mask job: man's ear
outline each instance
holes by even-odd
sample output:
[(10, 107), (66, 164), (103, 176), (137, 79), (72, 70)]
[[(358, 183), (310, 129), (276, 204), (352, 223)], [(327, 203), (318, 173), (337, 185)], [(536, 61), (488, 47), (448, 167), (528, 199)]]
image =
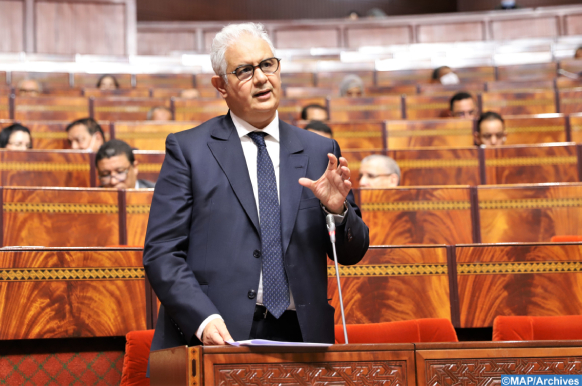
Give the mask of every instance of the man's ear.
[(134, 160), (133, 166), (135, 173), (136, 179), (138, 175), (138, 164), (139, 164), (138, 160)]
[(391, 186), (398, 186), (400, 181), (398, 175), (395, 173), (394, 173), (390, 175), (389, 178)]
[(213, 86), (220, 94), (223, 98), (227, 97), (226, 83), (223, 77), (221, 76), (215, 75), (211, 78), (211, 82)]

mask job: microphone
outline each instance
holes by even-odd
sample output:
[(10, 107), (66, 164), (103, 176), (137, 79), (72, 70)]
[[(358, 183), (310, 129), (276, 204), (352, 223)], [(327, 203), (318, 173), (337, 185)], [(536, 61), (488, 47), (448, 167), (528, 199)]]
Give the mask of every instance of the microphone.
[(327, 214), (326, 219), (327, 227), (331, 242), (333, 251), (338, 290), (340, 305), (343, 327), (344, 332), (345, 344), (349, 344), (346, 325), (345, 318), (343, 301), (341, 289), (339, 268), (337, 260), (337, 257), (335, 245), (336, 240), (335, 233), (335, 220), (333, 214)]

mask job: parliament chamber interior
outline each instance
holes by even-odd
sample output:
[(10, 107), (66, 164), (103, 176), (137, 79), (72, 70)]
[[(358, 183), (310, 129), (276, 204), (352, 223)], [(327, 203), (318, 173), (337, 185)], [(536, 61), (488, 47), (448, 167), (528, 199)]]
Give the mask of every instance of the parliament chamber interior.
[[(322, 384), (385, 385), (498, 385), (503, 374), (582, 375), (582, 4), (578, 1), (563, 2), (524, 0), (518, 9), (498, 10), (499, 1), (457, 1), (454, 9), (423, 11), (424, 1), (406, 14), (384, 14), (328, 16), (314, 5), (314, 17), (270, 17), (266, 9), (255, 18), (265, 26), (281, 60), (282, 97), (278, 109), (279, 119), (304, 129), (313, 123), (305, 112), (318, 108), (349, 164), (355, 201), (369, 230), (370, 248), (360, 263), (338, 268), (350, 345), (345, 345), (335, 264), (328, 259), (328, 301), (335, 309), (335, 344), (327, 349), (202, 347), (178, 348), (149, 367), (166, 373), (168, 383), (152, 378), (151, 384), (226, 385)], [(166, 137), (228, 112), (227, 104), (211, 83), (213, 72), (209, 55), (213, 38), (236, 14), (228, 13), (220, 19), (164, 20), (143, 12), (135, 0), (0, 0), (0, 157), (0, 385), (151, 385), (145, 374), (160, 303), (145, 274), (142, 255), (155, 183), (165, 160)], [(103, 177), (92, 127), (98, 127), (102, 143), (117, 139), (131, 146), (139, 176), (138, 183), (115, 188)], [(373, 156), (389, 157), (398, 165), (397, 184), (385, 188), (364, 183), (364, 165)], [(72, 134), (81, 124), (92, 137), (89, 147), (77, 146)], [(472, 110), (455, 114), (455, 102), (472, 101)], [(483, 124), (502, 122), (502, 131), (488, 135)], [(353, 1), (338, 1), (339, 13), (356, 7)], [(346, 79), (358, 89), (355, 96), (346, 92)], [(388, 1), (366, 1), (381, 8)]]

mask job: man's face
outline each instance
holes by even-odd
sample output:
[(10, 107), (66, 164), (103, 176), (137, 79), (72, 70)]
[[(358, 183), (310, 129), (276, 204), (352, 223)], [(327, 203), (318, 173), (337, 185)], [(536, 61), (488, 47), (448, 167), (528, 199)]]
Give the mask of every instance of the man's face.
[(468, 98), (453, 102), (452, 110), (451, 113), (453, 117), (460, 118), (474, 119), (477, 118), (477, 110), (473, 98)]
[(18, 92), (18, 96), (27, 97), (35, 97), (39, 95), (40, 93), (40, 86), (37, 81), (33, 80), (25, 80), (19, 84), (19, 87), (17, 91)]
[(165, 109), (158, 108), (153, 111), (152, 117), (152, 121), (168, 121), (172, 120), (172, 113), (169, 111)]
[(385, 168), (382, 161), (379, 159), (373, 159), (362, 163), (359, 171), (360, 175), (359, 186), (363, 188), (373, 188), (380, 189), (398, 186), (398, 176), (394, 173), (389, 173)]
[(98, 131), (92, 135), (89, 132), (86, 126), (82, 124), (79, 124), (72, 127), (67, 133), (69, 142), (71, 149), (78, 150), (89, 150), (95, 154), (103, 143), (103, 139), (100, 133)]
[(248, 65), (258, 66), (261, 61), (274, 56), (267, 42), (260, 38), (245, 33), (238, 41), (227, 48), (225, 55), (227, 66), (226, 75), (228, 83), (218, 76), (213, 76), (213, 84), (225, 99), (233, 113), (255, 127), (264, 128), (274, 119), (281, 95), (280, 65), (275, 73), (266, 75), (259, 68), (255, 69), (253, 78), (241, 81), (235, 75), (230, 73), (241, 66)]
[(135, 188), (138, 174), (137, 163), (135, 162), (131, 165), (125, 154), (102, 159), (97, 164), (97, 169), (100, 183), (100, 187), (122, 189), (131, 189)]
[(495, 146), (500, 146), (504, 144), (506, 140), (506, 135), (503, 123), (496, 119), (494, 120), (486, 120), (480, 123), (480, 132), (475, 134), (476, 142), (478, 145)]
[(13, 131), (9, 138), (6, 148), (8, 150), (29, 150), (31, 147), (31, 138), (29, 134), (23, 131), (17, 130), (18, 131)]
[(113, 78), (109, 76), (105, 77), (101, 80), (99, 88), (101, 90), (116, 90), (117, 88), (115, 82)]
[(328, 120), (328, 115), (326, 110), (318, 108), (312, 108), (314, 107), (307, 109), (306, 114), (307, 115), (306, 120), (311, 120), (324, 121)]
[(360, 87), (356, 86), (357, 87), (352, 87), (347, 90), (346, 91), (345, 97), (351, 97), (353, 98), (362, 97), (363, 95), (362, 89)]

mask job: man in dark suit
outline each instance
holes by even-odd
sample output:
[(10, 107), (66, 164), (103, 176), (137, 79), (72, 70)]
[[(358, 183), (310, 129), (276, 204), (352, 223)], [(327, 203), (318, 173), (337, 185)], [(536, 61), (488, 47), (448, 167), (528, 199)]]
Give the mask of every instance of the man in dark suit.
[(131, 147), (123, 141), (114, 139), (107, 142), (100, 147), (96, 154), (95, 163), (99, 179), (100, 187), (122, 189), (138, 189), (155, 188), (155, 183), (147, 180), (137, 179), (138, 173), (138, 162), (135, 158)]
[(211, 81), (230, 107), (228, 115), (214, 118), (193, 129), (169, 135), (166, 142), (166, 155), (153, 197), (144, 251), (144, 265), (149, 280), (162, 304), (151, 349), (155, 350), (187, 344), (221, 345), (230, 340), (261, 339), (334, 343), (334, 310), (327, 301), (327, 255), (334, 257), (326, 228), (326, 212), (333, 214), (336, 225), (338, 263), (355, 264), (364, 256), (369, 244), (368, 230), (353, 199), (348, 165), (335, 141), (292, 126), (278, 119), (277, 109), (281, 93), (280, 65), (268, 36), (261, 25), (246, 23), (225, 27), (214, 39), (211, 56), (215, 74)]

